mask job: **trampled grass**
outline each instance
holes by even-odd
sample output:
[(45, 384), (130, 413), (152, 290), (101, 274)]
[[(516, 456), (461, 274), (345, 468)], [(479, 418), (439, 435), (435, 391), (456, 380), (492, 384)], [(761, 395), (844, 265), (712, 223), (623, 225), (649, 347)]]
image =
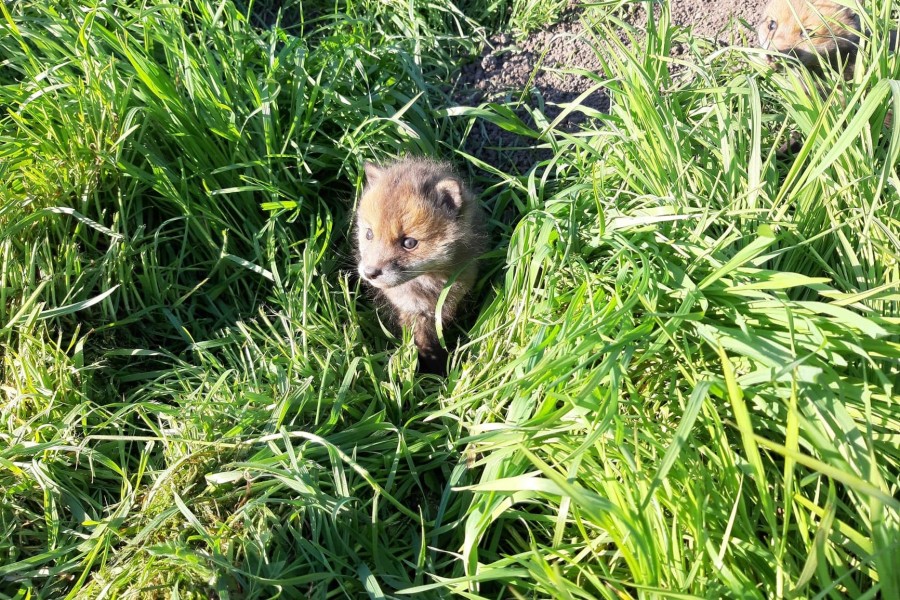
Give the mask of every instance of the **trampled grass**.
[[(485, 34), (506, 26), (524, 31), (561, 9), (559, 2), (309, 2), (284, 6), (180, 1), (78, 5), (24, 1), (0, 5), (0, 391), (0, 598), (313, 597), (619, 598), (624, 597), (900, 597), (900, 412), (897, 388), (900, 371), (900, 120), (884, 118), (900, 111), (900, 56), (884, 51), (898, 4), (868, 1), (870, 32), (852, 81), (760, 66), (757, 50), (714, 48), (669, 27), (666, 9), (638, 48), (615, 48), (610, 2), (584, 13), (606, 67), (595, 79), (611, 91), (612, 108), (575, 133), (560, 131), (538, 113), (524, 120), (503, 106), (448, 108), (447, 83), (461, 60), (476, 55)], [(350, 220), (363, 162), (410, 152), (451, 157), (481, 190), (495, 240), (446, 380), (415, 376), (412, 341), (384, 330), (375, 308), (351, 276)], [(503, 173), (461, 150), (472, 120), (487, 118), (549, 150), (527, 173)], [(667, 49), (686, 41), (688, 66), (672, 76)], [(804, 143), (796, 155), (777, 153), (793, 130)]]

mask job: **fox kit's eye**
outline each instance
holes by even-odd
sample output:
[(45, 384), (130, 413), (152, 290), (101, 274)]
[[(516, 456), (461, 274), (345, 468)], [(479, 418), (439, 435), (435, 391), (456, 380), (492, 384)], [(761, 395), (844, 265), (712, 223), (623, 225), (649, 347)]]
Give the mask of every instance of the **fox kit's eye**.
[(769, 32), (770, 31), (774, 31), (776, 30), (778, 26), (777, 22), (773, 19), (771, 19), (768, 25)]
[(409, 237), (404, 237), (401, 243), (404, 248), (408, 250), (412, 250), (417, 246), (418, 242), (416, 239)]
[(365, 236), (367, 240), (372, 240), (374, 236), (373, 232), (371, 228), (367, 228), (366, 231)]

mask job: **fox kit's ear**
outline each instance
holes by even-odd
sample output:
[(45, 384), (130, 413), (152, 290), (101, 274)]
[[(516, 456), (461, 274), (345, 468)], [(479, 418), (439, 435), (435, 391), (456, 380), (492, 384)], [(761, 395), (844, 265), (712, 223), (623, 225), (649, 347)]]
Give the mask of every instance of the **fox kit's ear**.
[(434, 185), (435, 195), (438, 206), (454, 215), (458, 213), (464, 201), (462, 184), (456, 179), (448, 177), (439, 181)]
[(367, 182), (370, 185), (374, 184), (380, 179), (382, 175), (384, 170), (382, 168), (371, 162), (365, 162), (364, 166)]

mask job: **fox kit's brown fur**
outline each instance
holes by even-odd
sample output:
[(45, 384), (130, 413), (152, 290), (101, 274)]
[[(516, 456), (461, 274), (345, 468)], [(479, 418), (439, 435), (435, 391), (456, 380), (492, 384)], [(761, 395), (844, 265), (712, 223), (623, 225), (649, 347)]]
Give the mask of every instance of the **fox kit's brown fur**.
[(860, 23), (858, 15), (849, 8), (830, 0), (770, 0), (763, 12), (763, 17), (757, 29), (760, 44), (762, 48), (796, 56), (807, 67), (818, 68), (822, 59), (835, 63), (839, 59), (846, 61), (854, 54), (859, 42)]
[[(858, 48), (861, 23), (858, 14), (846, 6), (830, 0), (770, 0), (766, 6), (757, 29), (760, 46), (765, 49), (794, 56), (809, 68), (818, 69), (822, 59), (834, 66), (845, 65), (845, 76), (852, 75), (852, 60)], [(892, 50), (897, 50), (898, 44), (897, 31), (891, 31), (889, 44)]]
[(448, 165), (429, 160), (407, 158), (382, 168), (368, 162), (365, 166), (367, 181), (357, 212), (358, 270), (360, 277), (389, 302), (400, 325), (411, 328), (419, 354), (419, 367), (422, 371), (442, 374), (446, 367), (446, 354), (440, 346), (436, 331), (435, 312), (438, 299), (448, 281), (456, 274), (442, 307), (441, 318), (444, 325), (453, 320), (459, 303), (475, 282), (477, 271), (476, 259), (484, 250), (483, 216), (477, 202), (464, 183)]

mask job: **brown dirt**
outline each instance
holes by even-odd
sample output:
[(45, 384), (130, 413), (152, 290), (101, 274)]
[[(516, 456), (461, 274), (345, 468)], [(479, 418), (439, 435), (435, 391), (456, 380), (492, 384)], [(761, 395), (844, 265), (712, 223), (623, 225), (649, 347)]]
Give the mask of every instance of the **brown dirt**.
[[(510, 34), (499, 34), (493, 37), (479, 60), (465, 66), (452, 95), (458, 105), (475, 106), (483, 102), (521, 102), (540, 109), (551, 120), (560, 113), (559, 104), (573, 101), (597, 81), (581, 75), (559, 72), (553, 69), (583, 69), (592, 73), (602, 73), (602, 68), (595, 49), (596, 41), (586, 34), (582, 20), (590, 21), (592, 14), (576, 7), (561, 16), (560, 21), (517, 42)], [(751, 41), (756, 37), (751, 26), (759, 20), (765, 0), (670, 0), (672, 20), (676, 25), (692, 28), (695, 35), (728, 44), (740, 44), (742, 34)], [(504, 170), (514, 169), (525, 173), (544, 154), (529, 147), (534, 143), (479, 119), (467, 143), (467, 151)], [(626, 6), (620, 17), (623, 21), (641, 29), (647, 25), (646, 2), (636, 2)], [(608, 111), (609, 99), (604, 90), (596, 90), (581, 103), (586, 106), (601, 111)], [(560, 125), (563, 130), (572, 131), (577, 129), (586, 119), (579, 113), (572, 113)], [(531, 125), (531, 118), (520, 108), (516, 113)], [(740, 19), (747, 21), (751, 29), (740, 23)], [(681, 54), (683, 49), (675, 48), (673, 54)]]
[(671, 5), (672, 18), (675, 23), (682, 26), (692, 26), (695, 34), (700, 36), (716, 38), (730, 43), (734, 30), (731, 24), (741, 18), (752, 25), (759, 21), (767, 0), (672, 0)]

